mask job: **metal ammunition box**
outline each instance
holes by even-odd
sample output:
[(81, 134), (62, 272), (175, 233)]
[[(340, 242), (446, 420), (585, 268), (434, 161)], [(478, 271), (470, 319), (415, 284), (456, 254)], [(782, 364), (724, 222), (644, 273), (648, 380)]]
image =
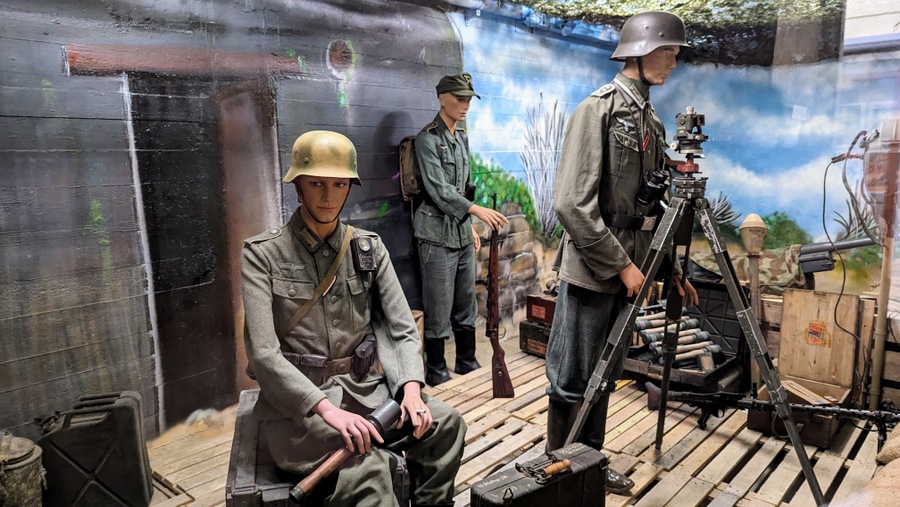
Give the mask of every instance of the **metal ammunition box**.
[[(515, 468), (498, 472), (473, 485), (471, 489), (471, 507), (494, 506), (521, 507), (580, 507), (605, 507), (605, 484), (607, 472), (608, 458), (603, 453), (578, 442), (543, 455), (538, 459), (523, 463), (517, 463)], [(543, 473), (547, 466), (569, 459), (571, 468), (562, 472), (548, 476)]]
[(546, 355), (547, 345), (551, 328), (547, 325), (524, 320), (519, 323), (520, 331), (519, 335), (520, 339), (520, 349), (530, 354), (544, 358)]

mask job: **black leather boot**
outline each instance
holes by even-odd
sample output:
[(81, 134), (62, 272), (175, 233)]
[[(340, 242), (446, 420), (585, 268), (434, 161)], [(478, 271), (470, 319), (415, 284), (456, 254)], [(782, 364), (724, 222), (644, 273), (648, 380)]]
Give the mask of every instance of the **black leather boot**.
[[(597, 402), (591, 409), (586, 416), (579, 441), (595, 449), (602, 451), (603, 446), (605, 439), (605, 435), (608, 405), (608, 395), (600, 397)], [(625, 494), (634, 486), (634, 482), (626, 476), (608, 468), (606, 484), (606, 493)]]
[(466, 374), (481, 367), (475, 356), (476, 342), (475, 330), (460, 329), (454, 331), (456, 346), (456, 359), (454, 372), (461, 375)]
[(569, 432), (573, 426), (576, 413), (575, 410), (576, 404), (550, 399), (549, 406), (547, 418), (547, 430), (546, 453), (561, 448), (564, 444)]
[(426, 339), (424, 343), (426, 356), (426, 371), (425, 380), (428, 385), (435, 386), (452, 379), (449, 374), (444, 356), (445, 341), (442, 337), (437, 339)]

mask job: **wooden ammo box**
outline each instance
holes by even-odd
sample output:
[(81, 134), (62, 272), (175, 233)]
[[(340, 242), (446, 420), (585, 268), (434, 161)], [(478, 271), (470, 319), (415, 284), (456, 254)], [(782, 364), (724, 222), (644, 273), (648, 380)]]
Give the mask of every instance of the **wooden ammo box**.
[[(671, 372), (671, 382), (679, 384), (678, 389), (703, 392), (728, 391), (740, 391), (745, 388), (744, 373), (749, 361), (748, 347), (734, 308), (724, 284), (691, 280), (692, 284), (698, 292), (699, 303), (696, 307), (686, 308), (683, 313), (691, 318), (699, 320), (699, 328), (709, 333), (709, 339), (721, 347), (722, 352), (716, 355), (716, 368), (708, 373), (696, 370), (673, 368)], [(644, 378), (658, 379), (662, 377), (663, 365), (653, 360), (649, 347), (645, 344), (631, 349), (625, 362), (625, 370)]]
[(521, 320), (519, 326), (520, 349), (527, 353), (545, 358), (546, 356), (547, 345), (551, 328), (550, 325)]
[[(788, 289), (784, 292), (778, 371), (787, 391), (789, 403), (822, 404), (829, 402), (835, 406), (848, 407), (851, 401), (856, 349), (856, 338), (840, 328), (857, 332), (859, 300), (857, 295), (831, 293), (794, 289)], [(793, 417), (798, 426), (803, 443), (828, 448), (842, 425), (842, 420), (832, 415), (800, 413), (794, 412)], [(748, 415), (748, 427), (768, 435), (772, 434), (774, 421), (774, 432), (785, 435), (784, 425), (775, 413), (750, 411)], [(768, 393), (764, 385), (759, 392), (759, 399), (769, 400)], [(835, 307), (837, 311), (837, 326), (835, 319)]]
[[(471, 506), (552, 507), (577, 507), (581, 506), (600, 507), (605, 506), (605, 485), (608, 461), (606, 454), (578, 442), (543, 455), (538, 459), (523, 463), (516, 463), (515, 468), (498, 472), (473, 485), (471, 489)], [(551, 466), (557, 466), (565, 460), (569, 460), (570, 468), (548, 476), (545, 472)]]
[(541, 293), (537, 294), (528, 295), (526, 299), (526, 317), (528, 321), (544, 324), (548, 326), (552, 325), (553, 318), (556, 304), (557, 297), (549, 294)]
[[(303, 477), (278, 470), (269, 451), (265, 432), (259, 430), (266, 417), (254, 411), (259, 395), (259, 389), (241, 391), (230, 456), (226, 485), (225, 499), (227, 507), (254, 507), (258, 506), (283, 507), (295, 505), (289, 497), (290, 491)], [(401, 456), (393, 455), (396, 459), (392, 461), (395, 467), (394, 489), (399, 504), (404, 507), (409, 504), (408, 497), (409, 477), (407, 472), (405, 459)], [(336, 473), (321, 481), (304, 504), (308, 506), (319, 505), (335, 490)]]

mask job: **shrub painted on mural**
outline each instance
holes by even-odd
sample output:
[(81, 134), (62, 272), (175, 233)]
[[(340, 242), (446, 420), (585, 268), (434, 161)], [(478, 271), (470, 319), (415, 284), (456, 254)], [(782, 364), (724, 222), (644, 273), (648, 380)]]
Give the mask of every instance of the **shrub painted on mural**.
[(498, 210), (505, 202), (511, 202), (519, 205), (533, 232), (540, 234), (541, 228), (534, 207), (532, 197), (526, 184), (501, 168), (483, 160), (478, 154), (473, 154), (470, 159), (472, 183), (477, 186), (475, 204), (489, 208), (493, 207), (492, 194), (497, 193), (497, 204)]

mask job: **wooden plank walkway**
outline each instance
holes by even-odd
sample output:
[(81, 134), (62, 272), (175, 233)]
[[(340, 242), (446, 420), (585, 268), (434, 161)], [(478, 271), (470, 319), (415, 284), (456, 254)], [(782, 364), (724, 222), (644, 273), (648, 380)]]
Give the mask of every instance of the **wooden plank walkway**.
[[(646, 409), (646, 395), (630, 381), (622, 381), (610, 398), (606, 448), (612, 467), (632, 478), (636, 485), (628, 496), (607, 495), (608, 507), (635, 505), (640, 507), (745, 506), (766, 507), (777, 506), (806, 507), (814, 504), (791, 444), (748, 429), (746, 413), (732, 410), (721, 418), (711, 418), (707, 430), (697, 428), (697, 412), (687, 405), (671, 404), (665, 422), (663, 446), (657, 451), (654, 446), (657, 414)], [(506, 356), (516, 396), (510, 399), (492, 399), (490, 371), (486, 367), (424, 391), (459, 409), (468, 426), (463, 462), (457, 476), (455, 505), (462, 507), (470, 505), (469, 487), (488, 475), (540, 455), (545, 445), (547, 400), (544, 391), (547, 385), (543, 360), (517, 351)], [(184, 490), (193, 498), (171, 505), (211, 506), (224, 505), (225, 482), (236, 410), (236, 405), (192, 426), (176, 426), (148, 444), (152, 469)], [(847, 422), (830, 450), (806, 446), (827, 500), (846, 501), (862, 488), (875, 473), (876, 434)]]

